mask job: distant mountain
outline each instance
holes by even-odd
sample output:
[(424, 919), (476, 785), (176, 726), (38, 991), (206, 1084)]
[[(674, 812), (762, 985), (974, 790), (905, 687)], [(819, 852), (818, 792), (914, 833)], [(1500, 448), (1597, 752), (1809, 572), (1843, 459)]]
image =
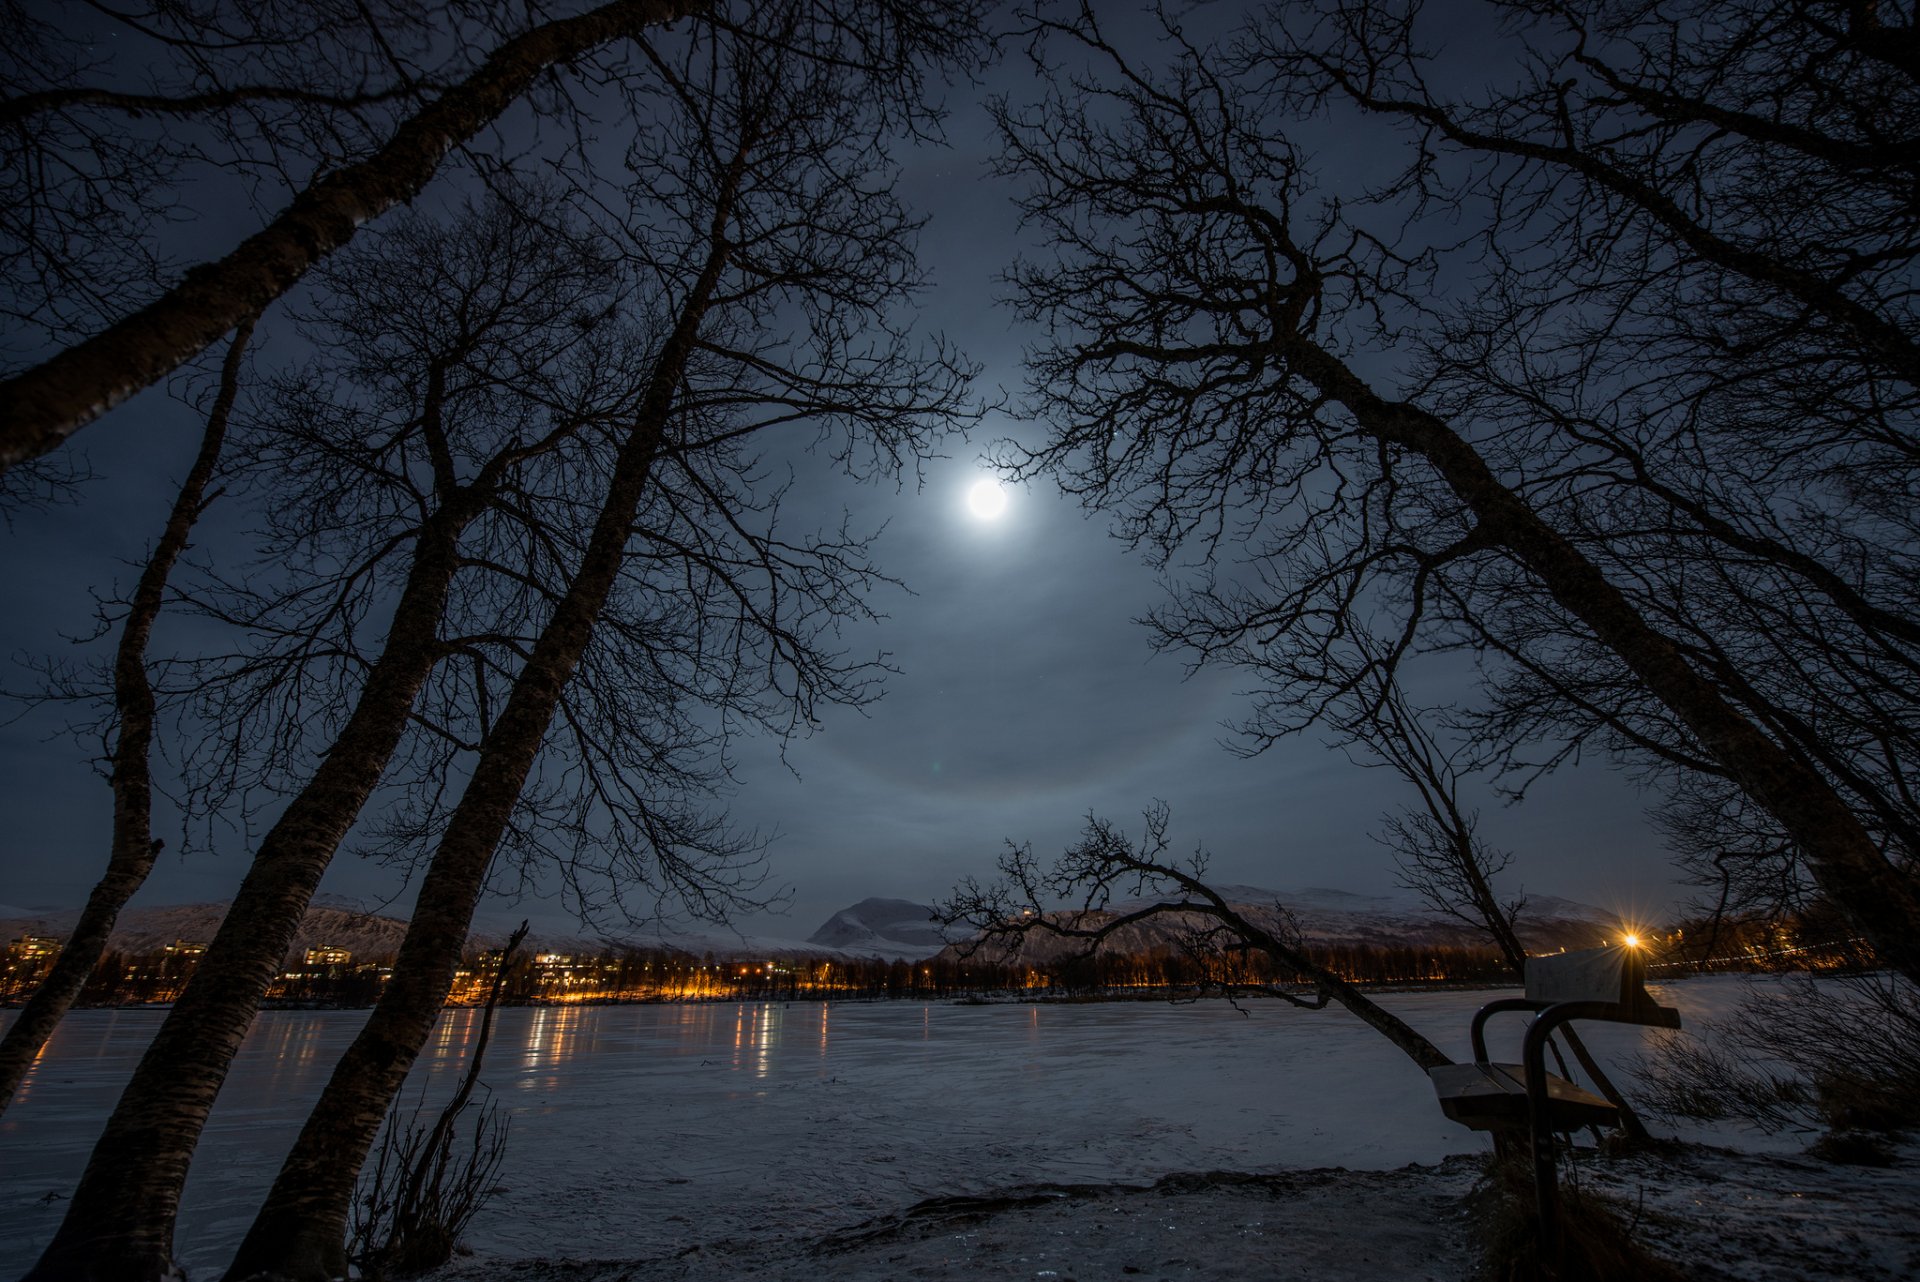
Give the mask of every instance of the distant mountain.
[[(1435, 912), (1413, 893), (1366, 894), (1316, 887), (1290, 891), (1230, 885), (1215, 887), (1233, 907), (1251, 922), (1271, 930), (1291, 925), (1309, 943), (1330, 946), (1487, 947), (1485, 935), (1465, 922)], [(1532, 952), (1593, 947), (1620, 936), (1626, 927), (1615, 915), (1595, 907), (1549, 896), (1530, 896), (1518, 924), (1522, 943)], [(1120, 928), (1103, 947), (1115, 953), (1147, 953), (1171, 948), (1184, 931), (1206, 920), (1197, 916), (1170, 914)], [(992, 948), (980, 954), (984, 960), (1045, 964), (1082, 949), (1083, 942), (1034, 932), (1011, 955)], [(1120, 916), (1157, 901), (1150, 898), (1113, 903), (1110, 912)]]
[(833, 914), (806, 942), (854, 955), (919, 960), (936, 955), (948, 945), (948, 937), (934, 917), (934, 910), (926, 905), (898, 899), (870, 898)]
[(783, 937), (740, 933), (724, 925), (701, 930), (678, 927), (653, 927), (649, 926), (606, 937), (597, 947), (642, 950), (663, 950), (700, 958), (709, 954), (720, 960), (775, 959), (795, 961), (808, 959), (835, 960), (849, 956), (841, 950)]

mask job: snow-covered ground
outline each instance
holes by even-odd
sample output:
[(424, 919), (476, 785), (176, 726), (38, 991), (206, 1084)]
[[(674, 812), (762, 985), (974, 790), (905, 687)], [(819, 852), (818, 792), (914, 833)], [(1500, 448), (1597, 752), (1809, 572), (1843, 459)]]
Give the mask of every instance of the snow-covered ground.
[[(1460, 1200), (1473, 1182), (1473, 1165), (1445, 1158), (1484, 1151), (1486, 1141), (1441, 1118), (1421, 1071), (1350, 1015), (1259, 1002), (1242, 1013), (1220, 1004), (949, 1005), (791, 1003), (535, 1009), (504, 1011), (485, 1075), (514, 1116), (502, 1197), (469, 1238), (477, 1255), (455, 1269), (469, 1279), (558, 1277), (546, 1260), (617, 1261), (608, 1278), (1077, 1276), (1253, 1276), (1230, 1263), (1325, 1253), (1351, 1271), (1306, 1270), (1299, 1276), (1464, 1277), (1469, 1257)], [(1920, 1155), (1892, 1172), (1836, 1168), (1794, 1157), (1806, 1137), (1693, 1132), (1685, 1138), (1735, 1143), (1742, 1152), (1674, 1173), (1643, 1163), (1590, 1164), (1586, 1177), (1647, 1208), (1652, 1241), (1667, 1235), (1703, 1267), (1733, 1248), (1683, 1236), (1688, 1224), (1755, 1225), (1785, 1261), (1792, 1241), (1854, 1254), (1836, 1278), (1920, 1276), (1920, 1243), (1910, 1226), (1875, 1224), (1874, 1207), (1913, 1208)], [(259, 1021), (201, 1148), (183, 1210), (179, 1250), (196, 1277), (215, 1275), (360, 1013), (269, 1013)], [(51, 1232), (96, 1131), (160, 1012), (78, 1012), (0, 1124), (0, 1259), (30, 1258)], [(1465, 1056), (1467, 1018), (1487, 993), (1389, 994), (1386, 1003), (1454, 1055)], [(1695, 980), (1665, 990), (1691, 1023), (1732, 1003), (1737, 981)], [(474, 1015), (451, 1012), (432, 1048), (430, 1098), (444, 1090)], [(1594, 1025), (1588, 1042), (1612, 1064), (1630, 1055), (1642, 1031)], [(1163, 1176), (1238, 1171), (1272, 1178), (1219, 1182)], [(1803, 1270), (1725, 1276), (1817, 1277)]]

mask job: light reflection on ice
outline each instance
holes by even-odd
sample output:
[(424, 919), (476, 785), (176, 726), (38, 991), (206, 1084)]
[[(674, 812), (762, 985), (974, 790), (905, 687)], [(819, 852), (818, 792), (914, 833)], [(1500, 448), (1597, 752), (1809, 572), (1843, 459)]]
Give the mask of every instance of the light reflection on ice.
[[(500, 1012), (485, 1078), (514, 1116), (501, 1200), (471, 1237), (484, 1254), (647, 1257), (715, 1238), (838, 1227), (938, 1194), (982, 1192), (1028, 1181), (1148, 1181), (1170, 1171), (1330, 1166), (1384, 1169), (1482, 1147), (1486, 1141), (1445, 1121), (1416, 1066), (1350, 1015), (1256, 1003), (1243, 1015), (1221, 1004), (958, 1005), (770, 1003), (513, 1009)], [(256, 1021), (202, 1143), (183, 1206), (178, 1247), (195, 1276), (217, 1276), (337, 1056), (364, 1020), (364, 1012), (270, 1012)], [(0, 1124), (0, 1260), (29, 1259), (50, 1234), (102, 1120), (165, 1012), (80, 1011), (72, 1015)], [(1383, 1002), (1457, 1057), (1466, 1055), (1467, 1018), (1487, 992), (1388, 994)], [(445, 1015), (408, 1090), (409, 1105), (426, 1079), (431, 1102), (450, 1093), (479, 1014), (465, 1009)], [(1690, 1019), (1739, 995), (1735, 983), (1709, 980), (1668, 990)], [(1588, 1044), (1615, 1066), (1642, 1039), (1643, 1029), (1589, 1025)], [(1494, 1025), (1495, 1056), (1517, 1051), (1518, 1019)]]

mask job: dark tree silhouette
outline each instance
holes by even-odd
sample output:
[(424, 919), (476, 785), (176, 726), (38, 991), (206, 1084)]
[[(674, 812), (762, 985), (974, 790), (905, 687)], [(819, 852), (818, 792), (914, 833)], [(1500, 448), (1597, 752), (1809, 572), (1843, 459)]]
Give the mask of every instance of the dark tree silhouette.
[[(1053, 429), (1046, 444), (1006, 456), (1016, 475), (1051, 474), (1091, 505), (1119, 512), (1122, 532), (1165, 555), (1196, 548), (1212, 567), (1155, 617), (1161, 643), (1207, 660), (1244, 661), (1276, 676), (1267, 693), (1276, 706), (1296, 701), (1296, 724), (1312, 723), (1338, 683), (1322, 680), (1350, 609), (1376, 614), (1389, 667), (1425, 640), (1466, 640), (1499, 657), (1515, 654), (1500, 632), (1515, 601), (1610, 661), (1622, 689), (1683, 733), (1692, 758), (1733, 781), (1794, 840), (1823, 891), (1903, 974), (1920, 976), (1920, 894), (1806, 739), (1743, 696), (1735, 673), (1672, 623), (1683, 603), (1653, 608), (1649, 593), (1585, 527), (1561, 528), (1551, 487), (1579, 469), (1560, 452), (1517, 452), (1468, 406), (1439, 394), (1401, 398), (1379, 390), (1349, 351), (1398, 310), (1419, 315), (1408, 274), (1417, 266), (1307, 191), (1301, 158), (1284, 136), (1286, 100), (1260, 61), (1204, 54), (1172, 36), (1171, 68), (1153, 75), (1129, 63), (1085, 16), (1071, 24), (1035, 20), (1043, 36), (1068, 40), (1097, 68), (1031, 111), (1001, 107), (1006, 172), (1029, 179), (1025, 215), (1050, 238), (1053, 253), (1013, 271), (1018, 307), (1050, 336), (1030, 362), (1036, 404)], [(1224, 572), (1211, 560), (1229, 543), (1244, 546), (1248, 562)]]
[[(96, 1145), (66, 1218), (39, 1265), (39, 1275), (162, 1276), (171, 1265), (172, 1224), (193, 1148), (231, 1061), (334, 853), (406, 738), (422, 690), (455, 639), (440, 631), (459, 578), (485, 561), (469, 558), (517, 524), (516, 504), (587, 425), (630, 410), (632, 392), (620, 345), (575, 322), (603, 314), (620, 296), (590, 241), (495, 201), (446, 227), (414, 218), (331, 271), (333, 326), (312, 336), (349, 373), (335, 382), (308, 374), (284, 379), (264, 398), (241, 464), (267, 480), (268, 555), (298, 577), (283, 593), (237, 593), (236, 619), (275, 643), (210, 674), (224, 742), (238, 749), (325, 745), (264, 835), (219, 932), (143, 1058)], [(370, 610), (386, 624), (377, 646), (362, 641)], [(317, 688), (333, 695), (317, 718), (301, 697)]]
[(1052, 866), (1041, 866), (1029, 844), (1010, 844), (999, 862), (999, 877), (990, 884), (967, 878), (937, 910), (946, 925), (964, 924), (981, 933), (968, 947), (990, 963), (1017, 956), (1020, 941), (1033, 934), (1079, 940), (1088, 956), (1104, 941), (1141, 922), (1168, 916), (1197, 926), (1189, 945), (1200, 950), (1257, 949), (1286, 971), (1305, 977), (1317, 992), (1311, 1000), (1279, 987), (1264, 990), (1296, 1005), (1321, 1008), (1333, 1000), (1377, 1030), (1424, 1070), (1453, 1062), (1426, 1038), (1309, 955), (1280, 905), (1258, 918), (1235, 907), (1205, 881), (1208, 858), (1202, 849), (1183, 860), (1171, 854), (1169, 807), (1158, 802), (1143, 814), (1144, 830), (1137, 842), (1107, 821), (1090, 816), (1080, 838)]
[[(356, 1190), (350, 1254), (364, 1277), (380, 1282), (389, 1277), (413, 1277), (446, 1263), (452, 1257), (462, 1233), (498, 1189), (498, 1170), (504, 1155), (509, 1123), (500, 1113), (500, 1104), (474, 1101), (494, 1019), (510, 968), (530, 928), (524, 920), (502, 947), (478, 1027), (467, 1053), (460, 1085), (429, 1127), (414, 1120), (403, 1125), (397, 1100), (387, 1119), (376, 1164)], [(467, 1110), (475, 1109), (468, 1146), (456, 1157), (455, 1142)]]
[[(568, 16), (470, 2), (430, 7), (321, 1), (295, 7), (230, 4), (102, 7), (91, 17), (109, 29), (70, 31), (8, 6), (8, 96), (0, 106), (1, 157), (24, 197), (0, 225), (8, 267), (21, 286), (27, 320), (52, 332), (58, 347), (0, 384), (0, 472), (56, 448), (74, 432), (268, 307), (366, 223), (420, 195), (455, 153), (473, 147), (487, 173), (513, 163), (514, 145), (488, 146), (478, 137), (517, 110), (559, 125), (555, 136), (583, 137), (596, 110), (612, 107), (640, 125), (650, 104), (632, 85), (648, 38), (689, 16), (728, 25), (737, 7), (708, 0), (613, 0)], [(861, 66), (882, 80), (895, 105), (926, 122), (917, 82), (925, 52), (961, 64), (977, 58), (985, 0), (815, 0), (793, 35), (796, 50)], [(210, 170), (273, 178), (288, 193), (284, 207), (230, 250), (183, 273), (134, 252)], [(124, 92), (94, 64), (93, 44), (106, 38), (157, 63), (152, 92)], [(561, 163), (591, 163), (563, 147)]]
[[(1248, 28), (1240, 48), (1288, 111), (1346, 104), (1405, 136), (1407, 167), (1375, 197), (1390, 212), (1451, 210), (1486, 271), (1443, 323), (1404, 330), (1424, 402), (1473, 427), (1477, 445), (1753, 725), (1828, 781), (1896, 866), (1911, 871), (1920, 841), (1911, 766), (1920, 747), (1920, 530), (1911, 496), (1920, 480), (1912, 270), (1920, 245), (1920, 86), (1914, 80), (1912, 10), (1872, 6), (1741, 3), (1500, 5), (1515, 56), (1510, 77), (1468, 90), (1442, 88), (1432, 25), (1407, 6), (1373, 3), (1315, 4)], [(1818, 890), (1799, 840), (1616, 655), (1516, 577), (1487, 562), (1467, 577), (1488, 652), (1501, 658), (1481, 724), (1522, 771), (1535, 766), (1519, 746), (1557, 740), (1549, 765), (1593, 741), (1627, 757), (1674, 795), (1675, 830), (1716, 892), (1742, 883), (1768, 899)]]
[[(1460, 920), (1485, 934), (1516, 980), (1523, 979), (1528, 955), (1517, 930), (1526, 902), (1522, 895), (1503, 900), (1494, 887), (1494, 878), (1513, 864), (1513, 853), (1490, 846), (1478, 833), (1478, 812), (1468, 808), (1461, 797), (1461, 760), (1469, 744), (1443, 742), (1429, 724), (1433, 717), (1410, 703), (1394, 670), (1371, 663), (1377, 653), (1374, 641), (1356, 626), (1349, 639), (1354, 662), (1372, 673), (1370, 681), (1347, 688), (1330, 713), (1330, 721), (1349, 747), (1360, 746), (1375, 764), (1390, 768), (1412, 787), (1419, 801), (1386, 815), (1376, 836), (1393, 855), (1402, 885), (1416, 892), (1434, 912)], [(1606, 1075), (1571, 1025), (1560, 1028), (1551, 1044), (1557, 1057), (1563, 1041), (1592, 1081), (1618, 1110), (1620, 1128), (1631, 1138), (1644, 1141), (1649, 1135), (1631, 1104)], [(1257, 722), (1248, 726), (1256, 752), (1262, 740)]]
[[(891, 166), (877, 146), (890, 124), (869, 76), (795, 51), (791, 30), (807, 21), (806, 5), (761, 5), (750, 30), (697, 34), (658, 63), (663, 99), (656, 127), (633, 145), (632, 250), (647, 296), (670, 306), (633, 414), (608, 434), (618, 447), (586, 531), (555, 535), (577, 543), (551, 587), (499, 711), (478, 742), (457, 804), (429, 824), (432, 851), (392, 977), (367, 1023), (340, 1061), (230, 1267), (228, 1277), (325, 1278), (340, 1276), (354, 1180), (393, 1098), (437, 1020), (494, 857), (527, 807), (526, 790), (559, 716), (568, 715), (582, 770), (569, 780), (611, 825), (577, 827), (578, 849), (610, 843), (681, 896), (710, 913), (733, 902), (696, 876), (683, 848), (714, 850), (715, 838), (648, 795), (658, 770), (619, 740), (647, 733), (647, 723), (594, 715), (568, 691), (595, 655), (658, 706), (707, 696), (735, 715), (759, 698), (758, 720), (779, 730), (808, 724), (819, 701), (862, 702), (879, 671), (828, 648), (839, 622), (864, 615), (860, 591), (874, 576), (857, 541), (791, 542), (766, 523), (774, 511), (745, 443), (774, 429), (827, 435), (844, 466), (890, 474), (917, 464), (965, 414), (968, 370), (940, 349), (922, 355), (894, 327), (893, 314), (917, 286), (910, 241), (915, 225), (892, 197)], [(722, 684), (702, 688), (709, 667)]]
[(61, 1019), (81, 993), (105, 953), (120, 911), (146, 880), (162, 845), (152, 834), (152, 781), (150, 759), (156, 719), (156, 701), (148, 670), (148, 643), (166, 598), (169, 576), (185, 549), (194, 524), (214, 497), (207, 490), (218, 466), (240, 381), (240, 369), (253, 325), (243, 321), (227, 352), (197, 455), (179, 489), (162, 532), (141, 573), (126, 606), (112, 669), (111, 739), (109, 781), (115, 798), (108, 869), (92, 891), (57, 960), (0, 1041), (0, 1112), (4, 1110)]
[(20, 329), (9, 362), (35, 357), (28, 334), (63, 343), (82, 337), (159, 294), (179, 265), (165, 247), (164, 227), (185, 211), (217, 209), (192, 188), (238, 182), (295, 183), (303, 164), (365, 155), (395, 123), (443, 90), (439, 72), (458, 72), (479, 45), (508, 37), (483, 6), (457, 3), (432, 9), (378, 0), (262, 6), (218, 0), (192, 4), (136, 3), (60, 9), (9, 3), (0, 14), (0, 164), (11, 197), (0, 214), (0, 257), (10, 288), (1, 312)]
[[(394, 127), (371, 154), (308, 180), (276, 217), (221, 258), (201, 265), (140, 309), (0, 384), (0, 469), (49, 451), (75, 431), (215, 341), (242, 319), (259, 314), (328, 254), (348, 241), (362, 224), (419, 194), (448, 155), (520, 101), (546, 71), (704, 7), (699, 0), (616, 0), (584, 14), (538, 22), (502, 40), (478, 63)], [(75, 95), (65, 86), (16, 104), (17, 129), (27, 129), (36, 115), (85, 110), (135, 114), (153, 108), (109, 96)], [(203, 110), (221, 112), (271, 95), (217, 91)], [(124, 186), (148, 178), (137, 165), (101, 178)], [(295, 82), (281, 91), (311, 90), (311, 83)], [(217, 27), (202, 34), (209, 43), (219, 38)]]

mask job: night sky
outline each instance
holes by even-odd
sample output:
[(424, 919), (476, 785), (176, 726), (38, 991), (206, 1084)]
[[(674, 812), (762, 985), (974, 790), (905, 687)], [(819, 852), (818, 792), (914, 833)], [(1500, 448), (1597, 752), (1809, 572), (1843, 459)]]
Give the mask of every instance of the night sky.
[[(1219, 880), (1280, 888), (1391, 889), (1394, 869), (1370, 836), (1382, 812), (1412, 798), (1396, 776), (1359, 767), (1311, 733), (1251, 761), (1226, 750), (1240, 678), (1228, 670), (1187, 675), (1177, 656), (1153, 656), (1135, 620), (1160, 598), (1157, 572), (1108, 535), (1108, 527), (1047, 488), (1012, 489), (998, 519), (977, 518), (966, 502), (993, 439), (1038, 431), (1019, 417), (1021, 335), (1013, 313), (997, 304), (998, 278), (1020, 243), (1009, 187), (985, 173), (994, 143), (979, 99), (992, 90), (1022, 96), (1029, 68), (1012, 56), (982, 86), (951, 91), (950, 148), (908, 157), (903, 193), (932, 219), (921, 245), (933, 282), (924, 299), (924, 324), (953, 338), (1014, 400), (913, 485), (853, 486), (804, 453), (791, 458), (799, 482), (787, 510), (793, 528), (834, 521), (844, 507), (858, 528), (885, 525), (877, 560), (912, 590), (875, 596), (884, 621), (843, 638), (850, 650), (887, 651), (902, 670), (867, 715), (829, 708), (818, 733), (788, 745), (741, 743), (733, 821), (778, 835), (769, 853), (770, 884), (791, 887), (790, 913), (737, 921), (748, 934), (803, 938), (834, 910), (873, 894), (931, 901), (964, 875), (986, 875), (1004, 839), (1029, 840), (1045, 855), (1070, 840), (1090, 810), (1138, 828), (1140, 810), (1156, 798), (1170, 803), (1179, 845), (1206, 844)], [(100, 476), (74, 505), (15, 516), (0, 563), (0, 642), (7, 690), (31, 686), (30, 656), (73, 653), (66, 638), (91, 631), (92, 592), (130, 584), (197, 443), (198, 422), (159, 392), (145, 393), (76, 438)], [(1481, 797), (1485, 835), (1518, 854), (1508, 882), (1644, 917), (1679, 895), (1631, 784), (1603, 763), (1591, 762), (1539, 784), (1520, 807)], [(105, 864), (110, 793), (88, 758), (97, 750), (61, 733), (62, 711), (9, 709), (0, 740), (0, 911), (77, 906)], [(226, 899), (249, 858), (245, 835), (230, 831), (182, 857), (178, 821), (162, 806), (155, 827), (169, 845), (136, 906)], [(407, 896), (393, 874), (343, 851), (322, 890), (404, 913)], [(1409, 693), (1424, 704), (1466, 695), (1463, 665), (1415, 667)], [(544, 930), (568, 930), (564, 906), (556, 899), (483, 905), (483, 925), (531, 914)], [(1329, 166), (1363, 167), (1389, 136), (1344, 139), (1328, 124)], [(268, 325), (260, 360), (270, 362), (290, 345), (283, 322)], [(200, 536), (198, 554), (217, 555), (225, 532), (216, 513)], [(155, 653), (171, 635), (164, 617)]]

